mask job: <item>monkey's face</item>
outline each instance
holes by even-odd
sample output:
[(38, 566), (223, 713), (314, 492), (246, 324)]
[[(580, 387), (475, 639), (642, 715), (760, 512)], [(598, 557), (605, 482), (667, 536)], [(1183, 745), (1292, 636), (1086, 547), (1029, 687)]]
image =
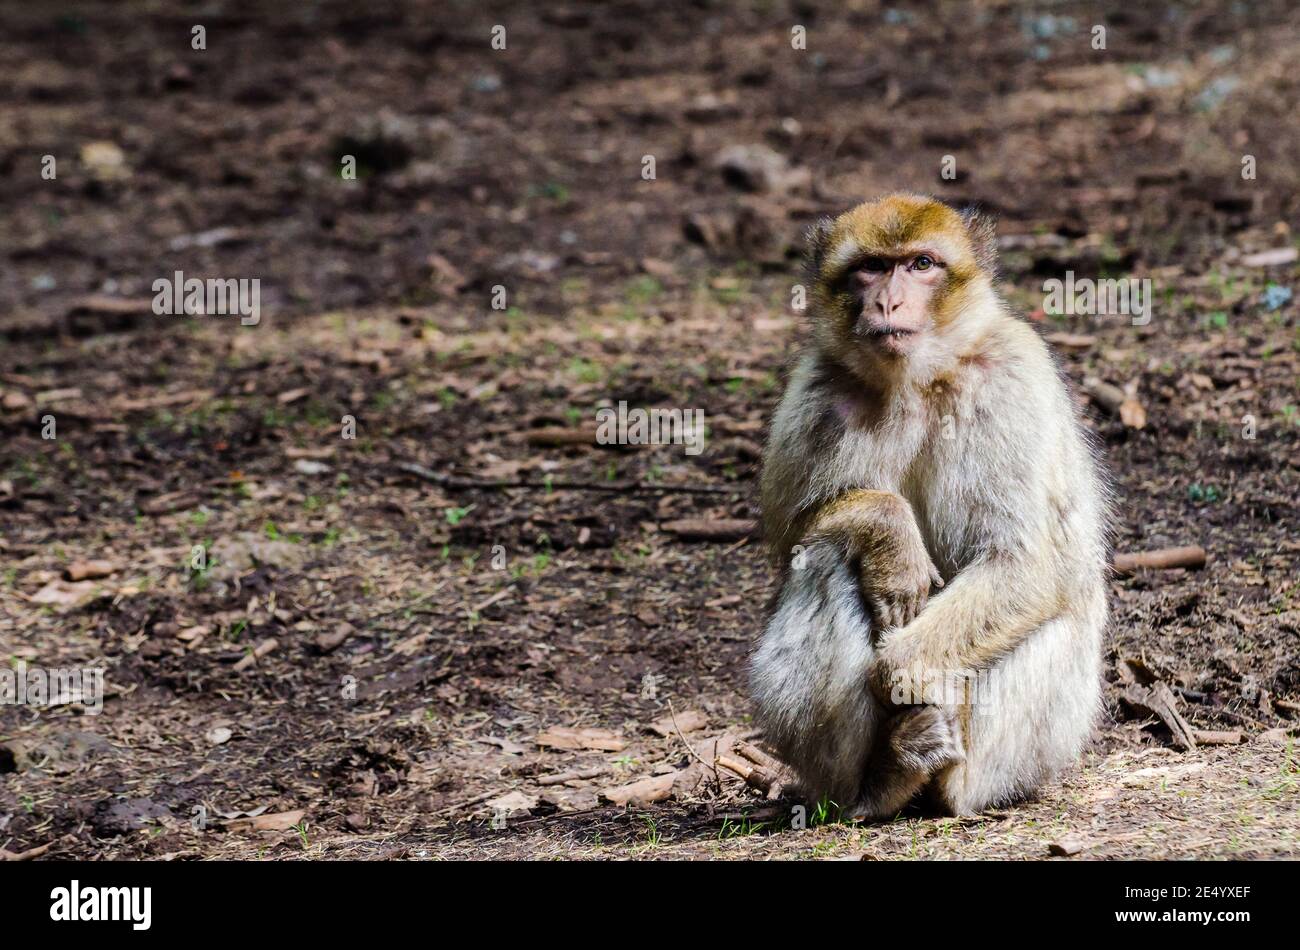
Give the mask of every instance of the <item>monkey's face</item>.
[(841, 278), (849, 300), (845, 315), (852, 321), (847, 331), (865, 346), (873, 347), (889, 355), (905, 355), (916, 345), (920, 335), (934, 331), (933, 304), (936, 289), (943, 283), (946, 264), (934, 249), (922, 248), (899, 257), (872, 254), (852, 265)]
[(813, 323), (820, 345), (852, 367), (868, 370), (942, 355), (948, 335), (968, 317), (970, 291), (991, 275), (994, 254), (992, 223), (929, 198), (900, 194), (863, 204), (812, 231)]

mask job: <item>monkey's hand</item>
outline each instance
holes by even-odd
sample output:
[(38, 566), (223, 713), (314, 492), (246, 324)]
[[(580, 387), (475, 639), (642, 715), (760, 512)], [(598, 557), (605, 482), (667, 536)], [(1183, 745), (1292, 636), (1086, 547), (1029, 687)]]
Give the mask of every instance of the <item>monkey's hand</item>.
[(913, 620), (925, 606), (932, 586), (943, 587), (944, 581), (928, 554), (915, 523), (908, 522), (898, 526), (892, 535), (876, 539), (865, 545), (861, 555), (860, 572), (862, 591), (867, 604), (879, 628), (886, 630), (902, 628)]
[(927, 655), (922, 645), (910, 630), (888, 630), (878, 639), (873, 660), (867, 672), (868, 685), (875, 696), (887, 709), (938, 701), (944, 694), (939, 691), (948, 688), (948, 678), (956, 674), (943, 661)]
[(906, 625), (924, 608), (932, 584), (942, 588), (944, 581), (929, 556), (911, 508), (906, 500), (892, 492), (865, 489), (850, 492), (827, 505), (814, 519), (812, 540), (828, 538), (841, 544), (848, 555), (859, 567), (863, 597), (879, 629), (894, 629)]

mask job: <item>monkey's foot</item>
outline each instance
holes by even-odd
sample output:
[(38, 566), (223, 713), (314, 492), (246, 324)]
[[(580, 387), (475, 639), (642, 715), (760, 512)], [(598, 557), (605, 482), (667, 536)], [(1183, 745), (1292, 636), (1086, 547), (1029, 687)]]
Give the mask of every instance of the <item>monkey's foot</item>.
[(889, 734), (873, 754), (864, 777), (863, 792), (858, 802), (843, 813), (845, 820), (867, 820), (888, 818), (903, 808), (937, 772), (964, 760), (959, 728), (951, 712), (935, 705), (905, 708), (888, 725)]
[(964, 760), (959, 727), (949, 711), (939, 706), (922, 706), (907, 709), (896, 719), (889, 741), (899, 766), (905, 770), (916, 773), (923, 773), (926, 778), (943, 769)]

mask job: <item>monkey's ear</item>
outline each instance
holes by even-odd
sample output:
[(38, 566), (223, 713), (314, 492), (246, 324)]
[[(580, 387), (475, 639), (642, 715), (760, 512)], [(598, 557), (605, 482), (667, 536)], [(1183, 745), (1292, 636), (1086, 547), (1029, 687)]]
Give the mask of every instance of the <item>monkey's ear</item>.
[(831, 217), (822, 217), (809, 226), (804, 234), (807, 247), (805, 263), (808, 279), (814, 279), (820, 274), (826, 253), (829, 248), (830, 238), (834, 222)]
[(977, 263), (981, 269), (990, 274), (996, 273), (998, 258), (997, 251), (996, 218), (994, 214), (973, 204), (960, 209), (959, 213), (971, 241)]

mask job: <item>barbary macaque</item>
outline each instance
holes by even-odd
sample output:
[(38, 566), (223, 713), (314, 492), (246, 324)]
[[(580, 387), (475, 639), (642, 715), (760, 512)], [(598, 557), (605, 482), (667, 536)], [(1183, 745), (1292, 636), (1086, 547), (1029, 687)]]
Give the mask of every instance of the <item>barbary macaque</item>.
[(1029, 325), (1011, 314), (995, 288), (996, 246), (992, 219), (924, 197), (894, 193), (810, 229), (808, 293), (811, 342), (794, 367), (765, 449), (761, 489), (763, 531), (782, 577), (773, 612), (751, 663), (751, 685), (767, 740), (795, 771), (807, 796), (834, 801), (845, 818), (891, 817), (920, 793), (944, 812), (963, 815), (1028, 796), (1077, 759), (1099, 709), (1101, 644), (1106, 615), (1108, 497), (1091, 444), (1046, 345)]

